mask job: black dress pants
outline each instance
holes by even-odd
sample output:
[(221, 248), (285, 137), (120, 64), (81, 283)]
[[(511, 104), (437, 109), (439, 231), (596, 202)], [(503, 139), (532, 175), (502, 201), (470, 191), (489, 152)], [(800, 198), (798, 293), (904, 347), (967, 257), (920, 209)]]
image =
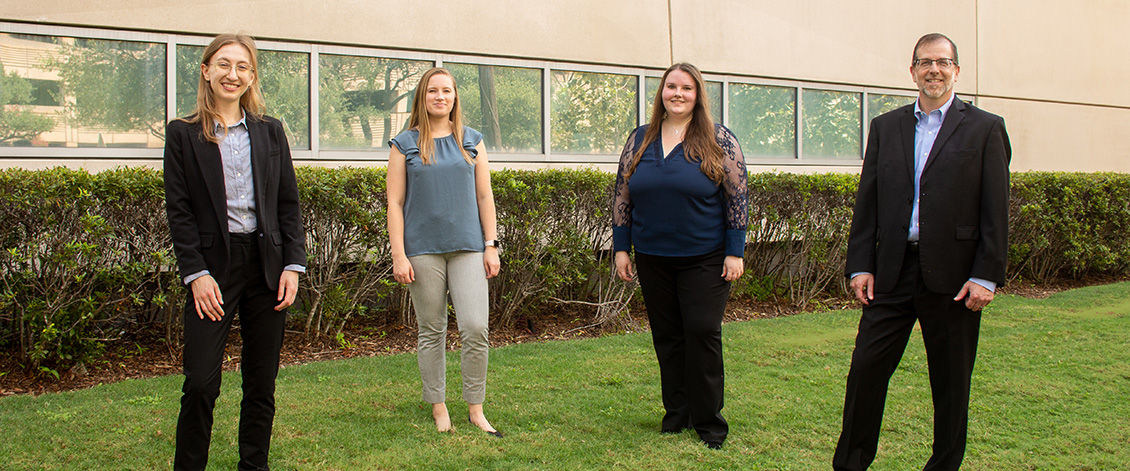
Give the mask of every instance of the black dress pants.
[(923, 469), (927, 471), (958, 470), (963, 459), (966, 443), (971, 376), (975, 361), (981, 314), (965, 307), (964, 301), (953, 301), (954, 293), (933, 293), (924, 288), (917, 249), (908, 248), (895, 290), (889, 293), (876, 293), (869, 306), (864, 306), (847, 382), (842, 431), (833, 459), (834, 470), (865, 471), (875, 458), (889, 381), (900, 361), (916, 320), (920, 324), (926, 350), (934, 409), (934, 429), (932, 455)]
[(238, 437), (240, 460), (238, 470), (267, 470), (269, 447), (275, 409), (274, 392), (285, 325), (286, 313), (273, 310), (278, 303), (276, 291), (270, 289), (266, 284), (256, 240), (250, 235), (233, 234), (231, 252), (232, 270), (221, 290), (225, 315), (220, 321), (199, 318), (190, 292), (184, 312), (184, 341), (183, 358), (185, 378), (176, 438), (175, 470), (203, 470), (207, 465), (215, 402), (220, 393), (222, 360), (229, 331), (237, 306), (240, 318), (240, 332), (243, 343), (241, 355), (242, 396)]
[(721, 444), (727, 436), (728, 424), (721, 414), (723, 406), (724, 374), (721, 334), (721, 324), (731, 284), (721, 277), (725, 253), (720, 249), (707, 255), (684, 257), (667, 257), (636, 253), (636, 264), (660, 369), (663, 404), (666, 412), (662, 422), (662, 430), (671, 432), (693, 427), (704, 442)]

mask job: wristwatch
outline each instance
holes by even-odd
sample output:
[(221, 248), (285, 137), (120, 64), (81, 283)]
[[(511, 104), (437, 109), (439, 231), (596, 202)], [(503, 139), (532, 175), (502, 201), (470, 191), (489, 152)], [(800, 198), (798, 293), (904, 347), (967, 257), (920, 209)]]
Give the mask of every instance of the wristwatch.
[(494, 240), (484, 240), (484, 245), (487, 247), (491, 247), (500, 248), (501, 246), (500, 241), (496, 239), (492, 239)]

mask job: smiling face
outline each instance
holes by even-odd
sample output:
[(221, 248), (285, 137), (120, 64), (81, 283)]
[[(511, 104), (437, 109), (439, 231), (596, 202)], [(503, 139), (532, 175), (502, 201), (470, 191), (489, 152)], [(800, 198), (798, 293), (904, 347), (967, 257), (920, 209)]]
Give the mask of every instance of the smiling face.
[[(942, 68), (935, 63), (931, 63), (924, 68), (914, 64), (910, 68), (912, 77), (916, 83), (920, 92), (919, 100), (923, 110), (930, 110), (938, 108), (948, 100), (956, 83), (961, 68), (956, 63), (949, 68)], [(915, 59), (922, 60), (954, 59), (954, 53), (948, 41), (933, 41), (920, 46), (915, 55)]]
[(697, 99), (697, 89), (695, 81), (691, 75), (681, 69), (673, 69), (664, 80), (662, 98), (664, 107), (669, 117), (682, 118), (688, 118), (692, 115)]
[(250, 52), (243, 46), (237, 43), (231, 43), (222, 47), (212, 56), (207, 64), (202, 64), (202, 73), (219, 105), (237, 103), (255, 79), (255, 73), (252, 63)]
[(425, 108), (429, 116), (435, 118), (448, 117), (453, 109), (457, 96), (454, 82), (451, 76), (442, 73), (438, 73), (431, 76), (428, 82), (425, 97)]

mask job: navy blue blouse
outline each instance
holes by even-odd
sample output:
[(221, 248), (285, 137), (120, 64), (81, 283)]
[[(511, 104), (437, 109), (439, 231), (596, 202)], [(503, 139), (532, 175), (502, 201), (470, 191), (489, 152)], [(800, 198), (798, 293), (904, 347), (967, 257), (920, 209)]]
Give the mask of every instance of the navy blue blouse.
[(625, 177), (637, 148), (642, 142), (647, 126), (638, 127), (629, 137), (622, 152), (615, 187), (615, 201), (613, 209), (613, 251), (631, 251), (633, 244), (638, 252), (661, 256), (689, 256), (702, 255), (724, 247), (726, 255), (743, 257), (748, 220), (747, 174), (743, 155), (736, 137), (732, 132), (720, 124), (715, 124), (716, 140), (724, 151), (723, 164), (725, 176), (721, 186), (711, 180), (701, 171), (699, 162), (690, 161), (685, 157), (682, 144), (678, 145), (664, 158), (661, 136), (648, 146), (628, 183)]

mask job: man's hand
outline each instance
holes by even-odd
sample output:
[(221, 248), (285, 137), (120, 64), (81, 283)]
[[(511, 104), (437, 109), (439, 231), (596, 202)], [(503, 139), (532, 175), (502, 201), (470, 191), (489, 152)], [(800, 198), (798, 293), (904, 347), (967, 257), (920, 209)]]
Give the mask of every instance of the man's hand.
[(280, 277), (278, 295), (277, 299), (281, 303), (273, 308), (274, 310), (281, 311), (292, 305), (296, 296), (298, 285), (298, 272), (284, 270)]
[(865, 273), (853, 277), (850, 282), (850, 287), (856, 298), (864, 305), (869, 305), (870, 300), (874, 300), (874, 275), (869, 273)]
[(210, 321), (218, 321), (223, 317), (224, 313), (222, 306), (223, 302), (221, 290), (215, 280), (211, 275), (204, 275), (192, 281), (190, 285), (192, 292), (196, 311), (200, 319), (204, 319), (206, 315)]
[(994, 293), (982, 286), (972, 281), (967, 281), (954, 299), (954, 301), (961, 301), (964, 297), (966, 307), (973, 311), (980, 311), (994, 299)]

